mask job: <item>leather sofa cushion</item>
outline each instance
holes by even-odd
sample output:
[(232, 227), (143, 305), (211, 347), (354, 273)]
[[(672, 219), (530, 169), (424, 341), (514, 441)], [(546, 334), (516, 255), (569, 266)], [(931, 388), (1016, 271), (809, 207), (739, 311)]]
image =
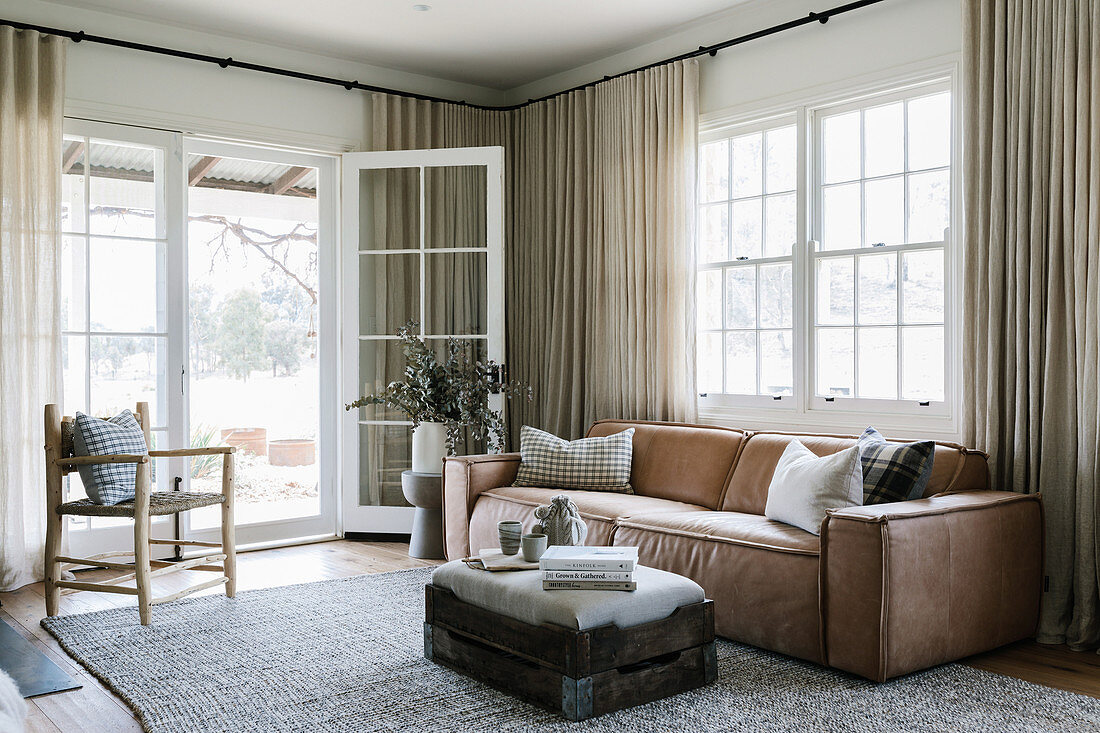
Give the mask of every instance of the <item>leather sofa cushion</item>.
[(819, 571), (818, 538), (812, 534), (753, 515), (715, 512), (695, 512), (641, 516), (619, 522), (613, 536), (613, 545), (638, 546), (641, 560), (646, 565), (685, 575), (700, 584), (714, 603), (716, 633), (728, 638), (819, 663), (823, 662), (819, 605)]
[(712, 509), (718, 508), (745, 437), (744, 431), (723, 427), (620, 420), (598, 420), (588, 430), (587, 437), (607, 436), (634, 427), (631, 481), (635, 494), (693, 504)]
[(532, 510), (539, 505), (549, 504), (552, 497), (559, 495), (566, 495), (576, 504), (582, 516), (602, 519), (612, 521), (621, 517), (660, 512), (670, 512), (703, 510), (700, 506), (652, 497), (606, 492), (579, 490), (566, 490), (550, 488), (518, 487), (513, 486), (494, 489), (482, 495), (530, 506)]
[(736, 512), (702, 511), (686, 511), (639, 515), (620, 520), (619, 526), (648, 530), (690, 538), (745, 546), (765, 550), (797, 554), (816, 555), (820, 554), (820, 537), (799, 528), (758, 515)]
[[(766, 505), (767, 493), (776, 464), (788, 444), (796, 439), (819, 456), (829, 455), (850, 447), (856, 443), (856, 436), (816, 435), (762, 432), (752, 434), (746, 439), (725, 495), (720, 505), (722, 510), (763, 514)], [(987, 490), (989, 481), (985, 454), (953, 443), (937, 442), (932, 474), (923, 494), (926, 497), (945, 492)]]
[(500, 546), (495, 524), (502, 520), (517, 520), (522, 522), (524, 532), (529, 532), (535, 523), (533, 511), (536, 506), (548, 504), (553, 496), (564, 494), (575, 502), (589, 529), (586, 545), (609, 545), (613, 528), (618, 518), (635, 514), (669, 512), (699, 511), (704, 509), (700, 506), (650, 497), (605, 492), (512, 486), (499, 488), (484, 492), (478, 497), (470, 518), (469, 543), (471, 553), (475, 554), (481, 549)]

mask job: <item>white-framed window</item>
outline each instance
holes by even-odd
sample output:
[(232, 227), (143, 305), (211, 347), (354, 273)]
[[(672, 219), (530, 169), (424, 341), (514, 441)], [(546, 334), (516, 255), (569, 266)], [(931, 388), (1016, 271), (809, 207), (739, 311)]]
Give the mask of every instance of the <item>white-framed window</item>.
[(738, 127), (731, 135), (703, 143), (700, 154), (699, 267), (697, 275), (699, 382), (700, 392), (777, 400), (794, 395), (794, 313), (793, 290), (794, 248), (797, 238), (797, 131), (794, 116)]
[(943, 77), (829, 103), (800, 107), (701, 134), (699, 162), (698, 279), (698, 378), (701, 410), (785, 410), (816, 414), (825, 425), (829, 413), (859, 412), (947, 418), (951, 411), (951, 230), (954, 192), (952, 79)]

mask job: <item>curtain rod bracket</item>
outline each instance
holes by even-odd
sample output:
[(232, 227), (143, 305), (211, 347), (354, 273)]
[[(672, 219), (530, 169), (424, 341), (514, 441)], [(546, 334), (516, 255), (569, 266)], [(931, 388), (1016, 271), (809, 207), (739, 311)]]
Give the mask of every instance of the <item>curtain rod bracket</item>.
[(818, 20), (822, 25), (828, 22), (830, 16), (827, 13), (823, 14), (814, 12), (810, 12), (808, 17), (812, 20)]
[(228, 57), (218, 62), (220, 67), (224, 69), (229, 67), (233, 61), (232, 57)]
[(84, 40), (85, 32), (82, 30), (77, 32), (72, 35), (71, 39), (74, 43), (78, 43)]

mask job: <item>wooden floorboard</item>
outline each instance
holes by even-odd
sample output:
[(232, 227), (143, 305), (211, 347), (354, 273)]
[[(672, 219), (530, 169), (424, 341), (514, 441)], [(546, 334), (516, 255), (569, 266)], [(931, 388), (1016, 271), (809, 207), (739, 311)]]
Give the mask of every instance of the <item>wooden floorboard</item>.
[[(39, 624), (44, 612), (43, 584), (37, 583), (0, 595), (0, 616), (83, 685), (82, 689), (30, 699), (27, 730), (36, 733), (69, 733), (81, 731), (141, 731), (140, 725), (128, 706), (73, 660)], [(438, 564), (409, 557), (407, 543), (336, 541), (243, 553), (238, 556), (238, 590), (244, 590), (285, 585)], [(964, 661), (973, 667), (1100, 698), (1100, 655), (1089, 652), (1074, 652), (1065, 647), (1043, 646), (1027, 640)], [(86, 592), (62, 597), (60, 610), (63, 615), (136, 604), (134, 597)], [(159, 592), (171, 592), (212, 576), (208, 573), (182, 571), (157, 580)], [(101, 580), (112, 576), (109, 572), (92, 570), (78, 573), (80, 580)], [(223, 592), (220, 588), (211, 588), (200, 595)]]

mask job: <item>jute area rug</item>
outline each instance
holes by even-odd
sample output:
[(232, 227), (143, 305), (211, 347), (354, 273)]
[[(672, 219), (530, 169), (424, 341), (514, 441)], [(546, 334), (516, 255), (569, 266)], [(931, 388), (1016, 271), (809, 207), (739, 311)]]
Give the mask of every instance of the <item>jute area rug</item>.
[(115, 609), (43, 620), (43, 625), (76, 659), (133, 707), (148, 732), (417, 731), (582, 730), (586, 731), (711, 730), (750, 731), (1055, 731), (1100, 730), (1100, 701), (951, 663), (880, 685), (744, 645), (718, 642), (719, 680), (704, 689), (575, 724), (426, 661), (422, 655), (423, 588), (431, 569), (422, 568), (244, 592), (233, 601), (217, 594), (155, 607), (153, 626), (141, 627), (135, 609)]

